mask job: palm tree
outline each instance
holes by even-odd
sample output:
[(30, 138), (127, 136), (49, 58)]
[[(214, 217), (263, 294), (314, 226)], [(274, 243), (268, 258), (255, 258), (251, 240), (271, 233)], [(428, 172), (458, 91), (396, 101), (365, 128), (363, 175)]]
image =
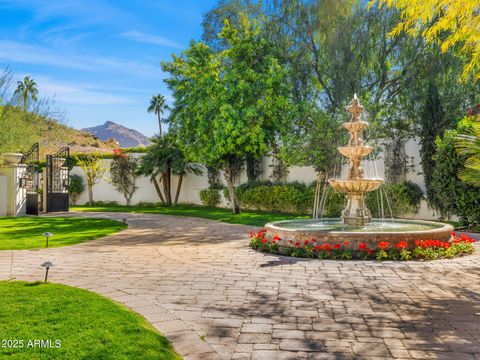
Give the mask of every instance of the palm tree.
[(468, 125), (470, 125), (464, 134), (458, 135), (456, 141), (456, 149), (459, 154), (467, 157), (465, 163), (465, 169), (460, 173), (459, 177), (464, 181), (475, 186), (480, 187), (480, 121), (473, 121)]
[[(152, 144), (146, 154), (141, 158), (139, 167), (137, 173), (143, 175), (148, 176), (154, 185), (157, 193), (162, 202), (169, 206), (178, 202), (178, 200), (184, 176), (188, 173), (194, 173), (200, 175), (201, 171), (198, 165), (187, 162), (183, 154), (173, 140), (173, 138), (167, 134), (165, 137), (156, 137), (152, 138)], [(172, 203), (171, 190), (171, 183), (172, 173), (179, 176), (175, 198)], [(163, 188), (163, 195), (159, 185), (161, 181)], [(156, 178), (160, 177), (160, 181)]]
[(202, 175), (202, 171), (200, 165), (196, 164), (186, 161), (184, 154), (180, 150), (176, 149), (173, 160), (171, 165), (172, 173), (178, 176), (178, 180), (174, 202), (174, 204), (177, 204), (181, 190), (183, 179), (186, 174), (191, 173), (198, 175)]
[(150, 101), (150, 104), (147, 110), (150, 114), (152, 112), (156, 114), (158, 118), (159, 132), (160, 137), (162, 137), (161, 118), (161, 114), (163, 114), (164, 110), (168, 108), (165, 97), (163, 95), (157, 94), (159, 95), (154, 95)]
[(26, 113), (28, 104), (28, 99), (31, 98), (35, 103), (38, 99), (38, 94), (37, 83), (32, 79), (26, 75), (23, 81), (17, 81), (17, 87), (14, 93), (23, 99), (23, 109)]

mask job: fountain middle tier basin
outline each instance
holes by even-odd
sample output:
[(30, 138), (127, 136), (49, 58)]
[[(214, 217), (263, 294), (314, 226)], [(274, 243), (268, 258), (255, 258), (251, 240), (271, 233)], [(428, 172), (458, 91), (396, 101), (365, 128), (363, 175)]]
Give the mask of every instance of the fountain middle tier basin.
[(339, 147), (337, 148), (339, 152), (340, 153), (344, 156), (350, 158), (361, 158), (366, 156), (372, 152), (373, 151), (373, 147), (364, 145), (360, 146), (347, 146)]
[(375, 250), (378, 248), (378, 243), (382, 241), (387, 241), (393, 246), (399, 241), (406, 241), (411, 248), (413, 248), (415, 240), (436, 240), (447, 241), (451, 239), (451, 234), (454, 229), (452, 225), (435, 222), (415, 220), (403, 220), (395, 219), (389, 220), (377, 219), (373, 219), (372, 223), (364, 226), (358, 226), (344, 225), (341, 219), (327, 219), (319, 220), (308, 219), (300, 220), (290, 220), (268, 223), (265, 225), (267, 239), (271, 240), (276, 235), (280, 237), (279, 246), (287, 247), (291, 239), (294, 245), (298, 241), (303, 248), (305, 240), (315, 239), (317, 244), (323, 244), (328, 243), (332, 245), (339, 243), (343, 246), (344, 242), (348, 242), (347, 248), (353, 251), (358, 251), (360, 242), (365, 243), (370, 249)]
[(379, 188), (383, 181), (382, 179), (329, 179), (329, 182), (333, 189), (345, 193), (361, 193), (370, 192), (375, 190)]

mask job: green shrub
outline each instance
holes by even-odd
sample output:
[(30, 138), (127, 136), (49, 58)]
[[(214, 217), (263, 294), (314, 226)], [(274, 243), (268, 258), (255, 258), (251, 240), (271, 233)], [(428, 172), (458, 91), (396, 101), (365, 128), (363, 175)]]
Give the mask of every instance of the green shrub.
[(459, 172), (464, 168), (465, 157), (459, 156), (455, 150), (455, 141), (456, 131), (446, 131), (443, 138), (436, 138), (437, 151), (435, 157), (435, 166), (433, 172), (431, 186), (434, 190), (434, 197), (428, 200), (432, 205), (441, 212), (442, 216), (447, 218), (451, 215), (455, 214), (459, 216), (461, 223), (471, 229), (476, 229), (480, 227), (480, 189), (472, 186), (460, 180), (458, 177)]
[[(93, 203), (93, 207), (103, 207), (114, 206), (118, 206), (118, 202), (116, 201), (94, 201)], [(84, 206), (89, 206), (89, 204), (88, 202), (83, 205)]]
[[(277, 212), (301, 214), (310, 213), (313, 207), (315, 192), (315, 183), (308, 185), (298, 182), (294, 182), (281, 185), (275, 185), (268, 181), (256, 181), (239, 185), (236, 190), (238, 200), (242, 208), (253, 210), (262, 210), (272, 212)], [(407, 182), (400, 184), (391, 184), (383, 185), (381, 191), (382, 191), (385, 216), (390, 216), (389, 206), (387, 204), (387, 197), (394, 216), (400, 216), (409, 212), (416, 212), (423, 196), (421, 189), (415, 184), (411, 182)], [(344, 193), (333, 191), (330, 187), (327, 192), (323, 214), (324, 217), (340, 217), (342, 209), (346, 206), (346, 199)], [(380, 196), (380, 190), (368, 194), (366, 199), (367, 205), (371, 210), (374, 217), (380, 217), (380, 208), (379, 204)], [(228, 190), (224, 188), (224, 194), (227, 199), (229, 198)]]
[(134, 205), (137, 207), (148, 208), (154, 208), (160, 205), (162, 205), (157, 203), (151, 202), (150, 202), (141, 201)]
[(242, 208), (257, 210), (262, 210), (274, 212), (291, 213), (305, 213), (309, 211), (313, 203), (314, 191), (316, 190), (312, 187), (308, 187), (302, 183), (292, 183), (281, 185), (274, 185), (269, 182), (253, 182), (240, 185), (236, 188), (238, 201)]
[(381, 186), (381, 188), (373, 192), (367, 194), (366, 199), (366, 204), (372, 213), (372, 217), (381, 217), (381, 203), (383, 199), (383, 202), (384, 213), (387, 218), (391, 216), (398, 217), (408, 213), (416, 213), (424, 196), (422, 191), (418, 185), (409, 181), (397, 184), (385, 184)]
[(220, 191), (217, 189), (204, 189), (200, 191), (200, 199), (203, 205), (213, 207), (217, 206), (220, 202), (221, 198), (220, 195)]
[(74, 205), (80, 196), (83, 191), (85, 190), (85, 184), (83, 178), (83, 177), (73, 174), (75, 175), (70, 175), (69, 182), (69, 191), (71, 203)]

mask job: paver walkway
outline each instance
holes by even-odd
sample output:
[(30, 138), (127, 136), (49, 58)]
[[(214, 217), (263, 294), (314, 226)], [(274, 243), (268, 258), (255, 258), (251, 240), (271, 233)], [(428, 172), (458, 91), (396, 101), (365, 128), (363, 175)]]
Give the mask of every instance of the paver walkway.
[(178, 352), (188, 359), (374, 359), (378, 358), (427, 359), (480, 359), (480, 255), (475, 255), (457, 259), (431, 262), (363, 262), (304, 260), (262, 254), (249, 249), (246, 233), (252, 228), (246, 226), (225, 224), (203, 219), (143, 214), (106, 213), (81, 215), (128, 219), (129, 229), (110, 237), (70, 247), (23, 251), (0, 251), (0, 279), (12, 278), (41, 281), (45, 271), (38, 265), (48, 259), (56, 265), (51, 271), (50, 280), (95, 291), (125, 304), (141, 314), (170, 339)]

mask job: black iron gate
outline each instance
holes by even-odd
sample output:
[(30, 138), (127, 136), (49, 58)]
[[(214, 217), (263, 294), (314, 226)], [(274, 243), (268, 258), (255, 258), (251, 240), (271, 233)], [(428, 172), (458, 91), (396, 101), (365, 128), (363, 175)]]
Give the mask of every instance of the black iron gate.
[(33, 215), (38, 215), (39, 211), (39, 195), (38, 191), (39, 187), (39, 144), (35, 143), (28, 152), (24, 154), (22, 158), (20, 163), (27, 165), (22, 177), (21, 178), (21, 185), (26, 191), (26, 214)]
[(69, 211), (69, 169), (68, 165), (69, 159), (69, 147), (64, 147), (55, 154), (51, 155), (47, 155), (46, 172), (46, 211), (48, 212)]

